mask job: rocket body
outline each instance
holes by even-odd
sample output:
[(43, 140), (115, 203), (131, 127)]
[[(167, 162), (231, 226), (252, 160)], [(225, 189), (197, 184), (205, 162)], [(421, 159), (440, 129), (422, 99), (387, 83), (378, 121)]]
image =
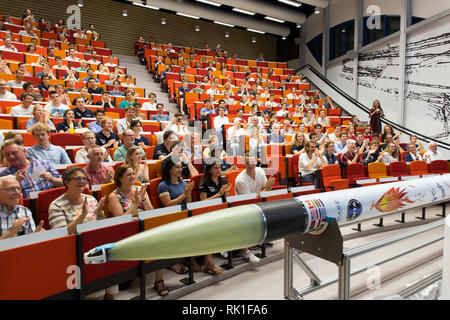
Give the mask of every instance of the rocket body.
[(419, 179), (323, 193), (312, 194), (291, 199), (233, 207), (181, 220), (148, 230), (122, 240), (107, 249), (107, 260), (134, 260), (163, 259), (194, 256), (249, 247), (263, 242), (284, 238), (297, 233), (305, 233), (316, 230), (333, 219), (340, 223), (351, 220), (355, 221), (380, 215), (432, 204), (450, 199), (450, 174)]

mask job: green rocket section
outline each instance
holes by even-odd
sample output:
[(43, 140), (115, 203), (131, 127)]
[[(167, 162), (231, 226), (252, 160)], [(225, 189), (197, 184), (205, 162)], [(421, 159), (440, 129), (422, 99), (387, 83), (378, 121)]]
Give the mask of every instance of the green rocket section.
[(204, 214), (181, 220), (145, 231), (120, 241), (116, 243), (114, 247), (108, 250), (108, 260), (131, 260), (164, 259), (195, 256), (243, 248), (254, 245), (263, 241), (266, 227), (264, 217), (255, 205), (245, 205), (239, 207), (220, 210), (212, 214)]

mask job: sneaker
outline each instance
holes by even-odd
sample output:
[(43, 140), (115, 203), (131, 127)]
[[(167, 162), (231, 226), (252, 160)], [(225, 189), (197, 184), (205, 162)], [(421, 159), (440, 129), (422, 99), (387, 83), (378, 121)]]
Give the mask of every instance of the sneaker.
[(221, 256), (226, 259), (228, 259), (228, 251), (223, 251), (225, 252), (221, 252)]
[(256, 256), (248, 250), (244, 253), (243, 253), (242, 257), (245, 262), (252, 263), (257, 263), (261, 260)]

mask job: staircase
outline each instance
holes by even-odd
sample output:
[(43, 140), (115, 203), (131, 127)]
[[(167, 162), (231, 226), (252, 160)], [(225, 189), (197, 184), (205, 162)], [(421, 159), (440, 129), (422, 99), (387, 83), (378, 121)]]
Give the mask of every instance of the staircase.
[(133, 56), (115, 55), (119, 60), (119, 65), (127, 68), (127, 73), (136, 79), (136, 86), (145, 89), (146, 99), (148, 96), (148, 94), (152, 92), (156, 94), (157, 98), (157, 102), (163, 103), (165, 110), (169, 111), (170, 116), (174, 115), (178, 110), (177, 104), (169, 101), (168, 93), (161, 90), (160, 84), (154, 81), (152, 75), (147, 71), (146, 66), (142, 65), (137, 57), (138, 56)]

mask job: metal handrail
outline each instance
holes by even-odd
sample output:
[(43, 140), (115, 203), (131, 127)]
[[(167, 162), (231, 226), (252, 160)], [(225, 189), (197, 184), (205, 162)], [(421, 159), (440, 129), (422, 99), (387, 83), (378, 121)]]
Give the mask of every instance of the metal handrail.
[(406, 299), (407, 298), (412, 295), (417, 293), (434, 283), (442, 279), (443, 272), (440, 270), (413, 284), (404, 289), (396, 294)]

